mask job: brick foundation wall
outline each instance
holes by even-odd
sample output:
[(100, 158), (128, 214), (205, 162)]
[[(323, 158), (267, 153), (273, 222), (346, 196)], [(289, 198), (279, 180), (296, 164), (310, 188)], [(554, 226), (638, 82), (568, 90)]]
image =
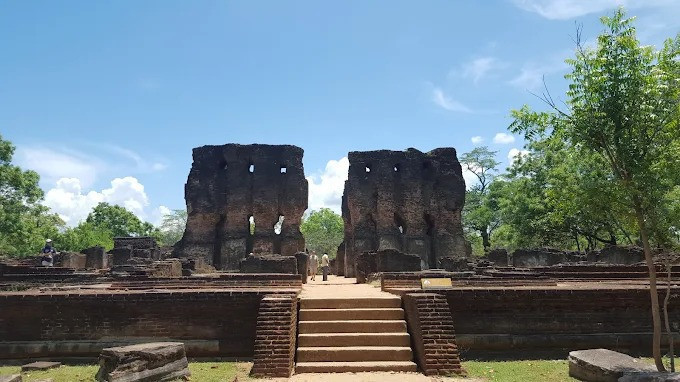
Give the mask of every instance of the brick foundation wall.
[(297, 295), (267, 295), (261, 300), (257, 320), (257, 325), (254, 349), (253, 366), (250, 374), (257, 377), (290, 377), (294, 369), (294, 360), (296, 347), (297, 323)]
[[(495, 352), (506, 356), (515, 357), (544, 354), (565, 357), (570, 350), (602, 347), (637, 355), (649, 355), (651, 348), (651, 311), (649, 293), (645, 287), (626, 289), (511, 289), (505, 288), (469, 289), (458, 289), (439, 291), (447, 299), (458, 335), (458, 344), (462, 353), (471, 356), (487, 356)], [(669, 317), (673, 328), (680, 324), (680, 288), (675, 288), (669, 304)], [(665, 291), (660, 291), (660, 300), (665, 296)]]
[[(221, 290), (135, 291), (114, 291), (88, 292), (81, 290), (70, 292), (51, 292), (39, 294), (10, 292), (0, 294), (0, 358), (63, 357), (90, 357), (97, 356), (101, 348), (114, 345), (164, 340), (174, 340), (186, 343), (188, 356), (252, 357), (254, 348), (257, 314), (261, 299), (275, 290)], [(294, 289), (287, 293), (297, 293)]]
[(461, 366), (454, 328), (453, 321), (446, 298), (442, 295), (431, 293), (414, 293), (403, 296), (406, 317), (417, 362), (424, 374), (432, 375), (466, 374)]

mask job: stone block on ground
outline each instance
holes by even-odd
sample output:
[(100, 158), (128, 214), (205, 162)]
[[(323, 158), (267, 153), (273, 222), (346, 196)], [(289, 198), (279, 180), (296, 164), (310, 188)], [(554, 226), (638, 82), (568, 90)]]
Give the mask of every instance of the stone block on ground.
[(298, 274), (297, 262), (295, 256), (285, 256), (274, 254), (269, 255), (251, 255), (241, 260), (239, 265), (240, 267), (240, 271), (244, 273), (273, 273), (294, 274)]
[(177, 342), (158, 342), (102, 349), (99, 359), (100, 368), (96, 376), (96, 381), (116, 382), (169, 381), (190, 376), (184, 344)]
[(618, 379), (618, 382), (680, 382), (680, 373), (673, 373), (651, 372), (640, 373), (628, 374)]
[(496, 266), (505, 267), (509, 266), (509, 255), (506, 249), (500, 248), (498, 249), (494, 249), (490, 251), (487, 255), (488, 260), (494, 263)]
[(108, 257), (103, 246), (95, 246), (89, 248), (83, 249), (81, 252), (86, 255), (86, 268), (91, 269), (101, 269), (109, 267), (108, 261)]
[(297, 273), (301, 275), (303, 284), (307, 284), (308, 272), (308, 259), (309, 255), (304, 252), (298, 252), (294, 254), (297, 264)]
[(413, 254), (407, 254), (395, 249), (384, 249), (376, 252), (376, 267), (378, 272), (398, 272), (421, 271), (421, 260), (420, 256)]
[(616, 382), (625, 375), (630, 373), (655, 372), (656, 370), (654, 366), (650, 365), (628, 355), (606, 349), (590, 349), (570, 352), (568, 357), (569, 363), (569, 375), (574, 378), (584, 381), (591, 382)]
[(27, 371), (40, 371), (60, 367), (62, 363), (58, 362), (43, 361), (39, 361), (37, 362), (30, 363), (28, 364), (22, 365), (21, 370), (22, 372)]
[(0, 375), (0, 382), (22, 382), (22, 376), (19, 374), (15, 374), (11, 375)]

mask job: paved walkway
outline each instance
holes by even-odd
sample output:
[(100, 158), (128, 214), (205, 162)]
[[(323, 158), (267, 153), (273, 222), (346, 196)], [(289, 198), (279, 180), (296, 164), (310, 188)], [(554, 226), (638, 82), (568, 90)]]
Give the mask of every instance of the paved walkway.
[(375, 286), (367, 284), (356, 284), (356, 278), (346, 278), (341, 276), (329, 275), (328, 281), (324, 282), (321, 275), (317, 275), (315, 280), (308, 279), (307, 284), (303, 284), (302, 292), (300, 298), (343, 298), (366, 297), (389, 297), (394, 295), (381, 291), (380, 286)]

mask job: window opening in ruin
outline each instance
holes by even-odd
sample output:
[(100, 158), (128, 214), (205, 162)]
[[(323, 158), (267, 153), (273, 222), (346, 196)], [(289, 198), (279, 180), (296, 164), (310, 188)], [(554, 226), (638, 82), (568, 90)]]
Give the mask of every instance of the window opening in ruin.
[(249, 215), (247, 220), (248, 226), (248, 233), (246, 237), (246, 254), (252, 253), (253, 251), (254, 245), (254, 241), (255, 223), (253, 215)]
[(287, 167), (283, 166), (280, 169), (280, 173), (282, 174), (286, 174), (287, 172)]
[(394, 168), (394, 172), (399, 172), (400, 166), (399, 164), (395, 164)]
[(366, 173), (370, 173), (371, 171), (371, 167), (370, 165), (366, 165), (365, 167), (365, 171)]
[(394, 221), (397, 228), (401, 234), (404, 234), (406, 230), (406, 227), (405, 222), (401, 216), (397, 213), (395, 213), (394, 216)]
[(254, 235), (255, 231), (255, 223), (254, 216), (250, 215), (248, 219), (249, 225), (249, 233), (251, 236)]
[(253, 165), (255, 164), (250, 164), (249, 167), (249, 173), (254, 173), (255, 166)]
[(435, 224), (432, 216), (426, 213), (424, 215), (424, 219), (427, 227), (426, 232), (427, 237), (428, 235), (429, 243), (428, 263), (428, 268), (437, 268), (436, 252)]
[(278, 220), (274, 225), (274, 231), (276, 235), (280, 235), (282, 231), (282, 225), (285, 218), (285, 216), (281, 215), (280, 214)]

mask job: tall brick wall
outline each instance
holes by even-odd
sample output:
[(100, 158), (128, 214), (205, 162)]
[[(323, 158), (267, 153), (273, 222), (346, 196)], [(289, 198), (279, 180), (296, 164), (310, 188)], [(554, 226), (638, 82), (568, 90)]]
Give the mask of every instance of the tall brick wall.
[(453, 321), (446, 298), (441, 295), (433, 293), (407, 293), (403, 298), (408, 326), (416, 356), (417, 363), (425, 375), (432, 375), (466, 374), (461, 366), (454, 328)]
[(256, 335), (254, 348), (253, 367), (250, 374), (259, 377), (290, 377), (294, 369), (294, 360), (296, 347), (297, 309), (297, 295), (267, 295), (261, 301), (258, 313)]
[(261, 298), (273, 290), (223, 290), (151, 291), (112, 291), (96, 293), (79, 291), (36, 294), (13, 292), (0, 294), (0, 358), (52, 357), (57, 356), (96, 356), (102, 347), (164, 339), (176, 340), (187, 343), (188, 356), (253, 356), (254, 348), (257, 314)]

